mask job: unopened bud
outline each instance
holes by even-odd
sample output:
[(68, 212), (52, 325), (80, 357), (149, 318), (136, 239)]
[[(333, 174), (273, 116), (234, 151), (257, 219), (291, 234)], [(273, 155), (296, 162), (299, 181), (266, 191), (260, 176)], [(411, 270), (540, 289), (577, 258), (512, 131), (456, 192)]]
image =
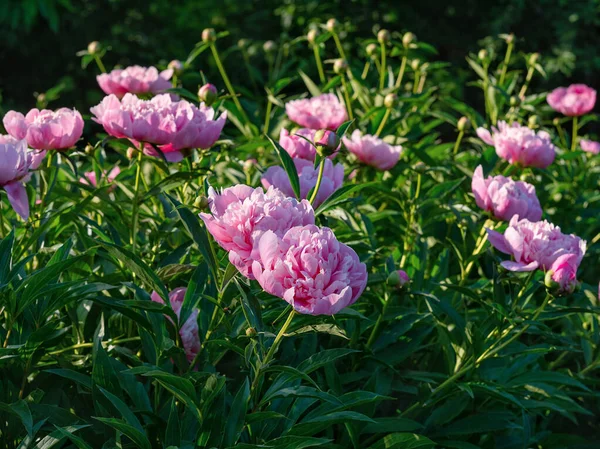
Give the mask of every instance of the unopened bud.
[(314, 137), (314, 143), (318, 154), (325, 157), (334, 154), (337, 150), (340, 144), (340, 141), (335, 132), (328, 130), (321, 129), (316, 131)]
[(257, 332), (255, 328), (251, 327), (248, 327), (245, 332), (246, 336), (251, 338), (257, 335)]
[(553, 125), (555, 126), (559, 126), (560, 124), (560, 119), (557, 117), (553, 119)]
[(239, 48), (243, 49), (247, 47), (248, 45), (248, 40), (246, 39), (239, 39), (237, 44)]
[(539, 117), (536, 115), (532, 115), (534, 116), (530, 116), (528, 120), (528, 125), (530, 128), (534, 128), (538, 126), (539, 124)]
[(243, 168), (244, 172), (250, 172), (255, 166), (258, 163), (256, 159), (247, 159), (249, 160), (245, 160), (243, 164)]
[(554, 271), (552, 270), (548, 270), (545, 274), (544, 283), (547, 288), (551, 290), (557, 290), (559, 287), (559, 283), (553, 280)]
[(128, 159), (133, 160), (135, 157), (138, 150), (132, 147), (129, 147), (127, 150), (126, 155)]
[(510, 99), (510, 106), (517, 106), (519, 103), (519, 98), (515, 96), (511, 96)]
[(45, 93), (41, 93), (37, 95), (37, 101), (42, 104), (45, 103), (46, 99), (46, 95)]
[(336, 29), (338, 26), (338, 21), (334, 18), (332, 18), (328, 20), (326, 24), (326, 28), (328, 31), (333, 33)]
[(345, 72), (348, 68), (348, 66), (347, 62), (343, 59), (337, 59), (334, 63), (333, 69), (336, 74), (341, 74)]
[(269, 40), (265, 42), (264, 41), (263, 48), (264, 52), (267, 53), (271, 53), (275, 51), (276, 49), (276, 45), (274, 41), (270, 40)]
[(209, 205), (209, 201), (207, 197), (203, 196), (198, 196), (195, 200), (193, 205), (197, 208), (202, 210), (207, 209)]
[(508, 45), (514, 41), (514, 35), (513, 33), (509, 33), (511, 34), (506, 35), (505, 40)]
[(424, 174), (426, 172), (427, 168), (426, 164), (424, 162), (420, 161), (414, 165), (413, 170), (420, 174)]
[(536, 64), (539, 58), (540, 54), (538, 53), (533, 53), (529, 56), (529, 60), (528, 61), (530, 66), (532, 66)]
[(202, 41), (205, 43), (210, 43), (215, 42), (217, 38), (215, 30), (212, 28), (207, 28), (202, 31)]
[(377, 39), (380, 44), (387, 44), (390, 40), (390, 33), (389, 31), (385, 29), (381, 29), (378, 33), (377, 35)]
[(90, 155), (94, 153), (95, 149), (91, 144), (87, 144), (84, 150), (86, 154)]
[(101, 46), (99, 42), (97, 41), (93, 41), (88, 44), (87, 51), (90, 55), (93, 55), (97, 53), (101, 48)]
[(307, 34), (307, 39), (309, 43), (314, 44), (318, 36), (318, 30), (316, 29), (311, 29)]
[(366, 52), (368, 56), (373, 56), (376, 54), (377, 50), (377, 45), (373, 43), (367, 45), (366, 50)]
[(395, 108), (398, 104), (398, 97), (395, 93), (390, 93), (385, 96), (384, 101), (384, 106), (388, 109)]
[(401, 288), (405, 285), (411, 281), (407, 273), (403, 270), (398, 270), (393, 272), (388, 276), (387, 280), (387, 284), (391, 286)]
[(198, 91), (198, 97), (200, 101), (204, 102), (206, 106), (210, 106), (216, 101), (218, 97), (218, 93), (216, 87), (209, 83), (208, 83), (200, 87)]
[(420, 61), (419, 59), (415, 59), (411, 61), (411, 68), (415, 71), (417, 71), (420, 65)]
[(403, 35), (402, 40), (403, 46), (406, 48), (408, 48), (412, 42), (416, 39), (416, 37), (413, 33), (409, 32), (408, 32)]
[(463, 132), (468, 128), (469, 124), (470, 123), (468, 118), (464, 116), (460, 118), (457, 123), (457, 127), (458, 131)]
[(488, 56), (488, 53), (486, 49), (481, 49), (478, 53), (478, 59), (484, 61), (482, 60), (486, 60)]
[(172, 60), (168, 65), (168, 69), (171, 69), (177, 75), (179, 75), (183, 70), (184, 66), (182, 62), (178, 60)]

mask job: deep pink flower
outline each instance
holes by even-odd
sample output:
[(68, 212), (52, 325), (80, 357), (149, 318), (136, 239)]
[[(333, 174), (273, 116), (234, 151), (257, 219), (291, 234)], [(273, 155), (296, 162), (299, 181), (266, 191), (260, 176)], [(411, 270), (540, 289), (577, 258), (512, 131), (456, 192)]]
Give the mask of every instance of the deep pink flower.
[(158, 145), (164, 153), (176, 152), (182, 149), (194, 148), (209, 149), (218, 139), (226, 120), (226, 113), (222, 114), (218, 119), (214, 121), (214, 110), (201, 104), (198, 108), (185, 100), (173, 101), (168, 94), (157, 95), (150, 100), (142, 100), (131, 94), (126, 94), (121, 101), (114, 94), (105, 97), (102, 102), (91, 110), (95, 117), (94, 121), (100, 123), (110, 135), (120, 138), (127, 138), (140, 142)]
[(108, 95), (113, 94), (120, 98), (124, 96), (126, 93), (137, 94), (153, 93), (154, 94), (163, 92), (172, 87), (170, 80), (173, 74), (173, 69), (170, 68), (159, 73), (155, 67), (144, 67), (136, 65), (121, 69), (115, 69), (109, 73), (105, 73), (97, 76), (97, 81), (101, 89)]
[(258, 255), (251, 268), (258, 282), (265, 291), (286, 301), (299, 313), (314, 315), (332, 315), (355, 302), (365, 289), (367, 282), (367, 272), (365, 264), (361, 263), (355, 251), (348, 246), (339, 242), (329, 228), (322, 228), (312, 225), (293, 227), (280, 237), (271, 231), (265, 232), (258, 242)]
[(29, 218), (29, 205), (26, 188), (23, 184), (29, 180), (29, 171), (31, 167), (32, 159), (32, 154), (27, 148), (27, 144), (25, 140), (19, 140), (10, 136), (0, 135), (0, 187), (4, 189), (13, 208), (18, 215), (25, 221)]
[(600, 142), (585, 139), (581, 139), (580, 141), (580, 145), (583, 151), (595, 154), (599, 154), (600, 152)]
[(252, 262), (255, 258), (255, 243), (262, 233), (268, 230), (281, 237), (291, 227), (309, 224), (314, 224), (314, 212), (309, 202), (305, 200), (299, 202), (273, 187), (264, 192), (262, 188), (254, 188), (244, 185), (238, 185), (224, 190), (218, 195), (213, 188), (209, 190), (209, 198), (212, 215), (204, 213), (200, 214), (209, 231), (222, 248), (229, 251), (229, 260), (246, 277), (254, 279), (252, 271)]
[(356, 130), (352, 133), (350, 138), (344, 137), (343, 142), (350, 152), (354, 154), (360, 162), (374, 167), (382, 171), (390, 169), (396, 165), (402, 151), (402, 146), (399, 145), (395, 146), (389, 144), (376, 136), (368, 135), (363, 135), (360, 130)]
[(526, 219), (520, 219), (515, 215), (511, 220), (508, 227), (504, 233), (504, 235), (489, 229), (487, 231), (490, 242), (497, 250), (513, 256), (514, 261), (504, 261), (500, 264), (509, 271), (531, 271), (538, 269), (546, 271), (551, 269), (555, 263), (561, 256), (570, 255), (576, 256), (568, 261), (576, 268), (582, 260), (586, 250), (586, 242), (573, 234), (569, 235), (563, 234), (560, 228), (546, 221), (532, 222)]
[(578, 285), (579, 283), (576, 278), (577, 269), (579, 264), (578, 256), (574, 254), (566, 254), (559, 257), (554, 263), (551, 268), (552, 274), (552, 280), (558, 283), (560, 292), (568, 294), (572, 293)]
[(9, 134), (19, 140), (26, 139), (28, 147), (39, 150), (62, 150), (73, 147), (82, 135), (84, 123), (81, 114), (75, 109), (61, 108), (56, 111), (32, 109), (24, 116), (20, 112), (8, 111), (3, 120), (4, 126)]
[[(317, 207), (342, 186), (344, 177), (344, 168), (342, 164), (333, 164), (330, 159), (326, 159), (323, 178), (313, 206)], [(318, 175), (318, 167), (316, 170), (313, 163), (304, 159), (295, 158), (294, 163), (299, 176), (300, 184), (301, 197), (306, 199), (311, 189), (316, 186)], [(267, 169), (263, 175), (261, 181), (263, 186), (267, 188), (274, 186), (281, 190), (287, 195), (291, 197), (295, 196), (286, 172), (281, 166), (272, 166)]]
[[(89, 185), (95, 188), (99, 187), (98, 186), (98, 182), (96, 178), (96, 174), (95, 171), (88, 171), (90, 172), (85, 172), (83, 177), (81, 177), (79, 181), (84, 184)], [(119, 167), (115, 166), (110, 172), (103, 172), (102, 177), (106, 178), (108, 184), (112, 184), (121, 171)], [(116, 186), (111, 186), (108, 191), (112, 191)]]
[(484, 142), (495, 147), (497, 155), (512, 164), (518, 164), (524, 167), (528, 167), (545, 168), (553, 162), (555, 157), (555, 148), (551, 141), (550, 136), (547, 132), (543, 131), (536, 132), (526, 126), (522, 126), (515, 122), (511, 126), (502, 121), (498, 121), (498, 128), (492, 127), (493, 133), (484, 128), (477, 128), (476, 133)]
[(334, 94), (324, 94), (308, 99), (303, 99), (291, 101), (286, 104), (286, 112), (291, 120), (303, 127), (313, 129), (326, 129), (335, 130), (343, 123), (348, 120), (347, 112), (345, 107)]
[(514, 215), (522, 219), (526, 218), (531, 221), (539, 221), (542, 216), (542, 210), (534, 186), (528, 183), (520, 181), (514, 181), (510, 178), (499, 176), (484, 178), (482, 166), (480, 164), (475, 171), (472, 181), (472, 189), (477, 205), (482, 209), (492, 213), (496, 218), (506, 221), (510, 221)]
[[(287, 129), (282, 129), (280, 133), (279, 143), (281, 147), (285, 149), (292, 158), (296, 158), (305, 159), (310, 161), (314, 161), (317, 153), (314, 141), (316, 130), (307, 128), (301, 128), (291, 134)], [(321, 142), (316, 142), (324, 144), (327, 143), (331, 131), (327, 131)], [(328, 157), (332, 158), (338, 153), (335, 153)]]
[(573, 84), (568, 87), (559, 87), (547, 95), (547, 102), (553, 109), (567, 116), (580, 116), (589, 112), (594, 108), (596, 99), (596, 90), (583, 84)]
[[(189, 362), (192, 362), (200, 350), (200, 343), (197, 319), (198, 315), (198, 309), (194, 309), (186, 321), (181, 327), (179, 331), (186, 355)], [(171, 307), (179, 319), (187, 288), (178, 288), (169, 293), (169, 301)], [(162, 304), (164, 304), (164, 302), (157, 292), (153, 292), (151, 296), (152, 301)]]

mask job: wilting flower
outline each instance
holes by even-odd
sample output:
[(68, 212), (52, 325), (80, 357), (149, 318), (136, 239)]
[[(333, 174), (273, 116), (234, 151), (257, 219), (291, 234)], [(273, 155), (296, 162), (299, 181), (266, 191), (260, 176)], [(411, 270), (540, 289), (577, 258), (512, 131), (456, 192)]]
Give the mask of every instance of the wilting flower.
[(229, 260), (246, 277), (254, 279), (252, 271), (252, 262), (255, 258), (255, 243), (262, 233), (268, 230), (281, 237), (290, 227), (314, 224), (314, 212), (309, 202), (305, 200), (299, 201), (272, 187), (265, 192), (260, 187), (255, 189), (245, 185), (238, 185), (223, 190), (220, 195), (213, 189), (209, 189), (209, 199), (212, 215), (204, 213), (200, 214), (209, 231), (222, 248), (229, 251)]
[(280, 237), (271, 231), (266, 231), (258, 242), (258, 255), (252, 266), (253, 273), (261, 286), (266, 292), (284, 299), (299, 313), (314, 315), (332, 315), (355, 302), (365, 289), (367, 281), (367, 272), (365, 264), (361, 263), (355, 251), (347, 245), (339, 242), (329, 228), (322, 228), (312, 225), (293, 227)]
[(525, 218), (533, 222), (541, 220), (542, 214), (542, 210), (533, 185), (522, 181), (514, 181), (510, 178), (499, 176), (484, 178), (481, 164), (475, 171), (472, 181), (472, 189), (477, 205), (482, 209), (492, 213), (498, 219), (506, 221), (510, 221), (513, 216), (517, 216), (521, 219)]
[(219, 137), (226, 120), (226, 113), (222, 114), (218, 119), (214, 121), (214, 110), (203, 105), (197, 107), (185, 100), (173, 101), (168, 94), (157, 95), (150, 100), (142, 100), (131, 94), (126, 94), (121, 101), (113, 95), (106, 96), (101, 103), (95, 107), (91, 108), (95, 121), (101, 124), (109, 134), (118, 138), (128, 138), (138, 142), (158, 145), (162, 152), (167, 153), (196, 148), (207, 149), (211, 147)]
[(159, 73), (155, 67), (146, 68), (138, 65), (134, 65), (123, 69), (116, 69), (108, 73), (104, 73), (97, 76), (97, 81), (101, 89), (108, 95), (113, 94), (120, 98), (128, 93), (135, 94), (141, 94), (150, 93), (154, 94), (162, 92), (172, 87), (170, 81), (174, 71), (170, 68)]
[(397, 146), (391, 145), (376, 136), (368, 135), (363, 135), (360, 130), (356, 130), (352, 133), (350, 138), (344, 137), (343, 141), (348, 150), (355, 155), (360, 162), (374, 167), (380, 170), (389, 170), (397, 164), (400, 155), (402, 151), (402, 146), (398, 145)]
[(488, 229), (488, 237), (491, 243), (497, 250), (513, 256), (514, 261), (504, 261), (500, 264), (509, 271), (531, 271), (538, 269), (546, 271), (552, 269), (554, 265), (561, 256), (570, 255), (575, 256), (568, 261), (576, 270), (586, 251), (586, 242), (573, 234), (569, 235), (563, 234), (560, 228), (546, 221), (532, 222), (526, 219), (520, 219), (515, 215), (511, 220), (504, 234)]
[[(198, 310), (194, 309), (187, 320), (180, 328), (179, 332), (188, 361), (188, 362), (192, 362), (200, 350), (200, 343), (197, 320)], [(171, 307), (179, 319), (182, 306), (185, 298), (187, 288), (178, 288), (169, 293), (169, 300)], [(153, 292), (151, 296), (152, 301), (163, 304), (164, 302), (157, 292)]]
[[(282, 129), (280, 133), (279, 143), (281, 147), (285, 149), (292, 158), (299, 158), (314, 161), (317, 153), (315, 144), (322, 143), (327, 143), (328, 135), (324, 135), (320, 142), (314, 143), (316, 130), (307, 128), (302, 128), (292, 133), (285, 129)], [(335, 156), (335, 153), (330, 156), (331, 157)], [(331, 131), (327, 131), (327, 133), (331, 133)]]
[(599, 154), (600, 152), (600, 142), (585, 139), (581, 139), (580, 142), (581, 147), (583, 151), (595, 154)]
[[(325, 159), (325, 163), (323, 176), (320, 187), (315, 200), (312, 206), (316, 207), (322, 203), (338, 189), (342, 186), (344, 177), (344, 169), (342, 164), (333, 164), (330, 159)], [(295, 158), (294, 163), (299, 176), (301, 197), (306, 199), (311, 189), (316, 186), (318, 175), (318, 168), (315, 168), (313, 163), (304, 159)], [(261, 181), (263, 186), (267, 188), (271, 186), (275, 186), (287, 195), (291, 197), (295, 196), (287, 174), (283, 168), (279, 166), (272, 166), (267, 169), (263, 175)]]
[(10, 111), (4, 116), (3, 123), (6, 131), (17, 140), (26, 139), (28, 147), (39, 150), (62, 150), (73, 147), (82, 135), (84, 123), (81, 114), (75, 109), (61, 108), (55, 111), (32, 109), (25, 115), (15, 111)]
[(512, 164), (519, 164), (525, 167), (545, 168), (553, 162), (555, 157), (555, 148), (551, 141), (550, 136), (547, 132), (543, 131), (536, 132), (528, 127), (520, 125), (516, 122), (510, 125), (502, 121), (498, 121), (498, 128), (492, 127), (492, 134), (489, 130), (479, 127), (476, 131), (478, 136), (486, 143), (495, 147), (497, 155)]
[(560, 87), (552, 91), (547, 97), (548, 104), (555, 110), (567, 116), (580, 116), (589, 112), (594, 108), (596, 99), (596, 91), (590, 87), (583, 84), (573, 84), (568, 87)]
[[(98, 182), (95, 171), (91, 171), (89, 172), (85, 172), (83, 177), (81, 177), (79, 181), (84, 184), (89, 185), (95, 188), (99, 187), (98, 186)], [(101, 177), (105, 177), (108, 183), (112, 184), (121, 171), (119, 167), (115, 166), (110, 172), (103, 172)], [(109, 190), (110, 191), (114, 190), (115, 186), (111, 186)]]
[(286, 104), (286, 112), (291, 120), (303, 127), (313, 129), (326, 129), (335, 130), (343, 123), (348, 120), (347, 112), (344, 106), (334, 94), (325, 94), (308, 99), (303, 99), (291, 101)]
[(9, 136), (0, 135), (0, 187), (4, 189), (13, 208), (18, 215), (24, 220), (29, 219), (29, 205), (26, 188), (23, 184), (29, 180), (29, 171), (31, 167), (32, 158), (32, 154), (27, 148), (27, 144), (25, 140), (18, 140), (13, 137)]

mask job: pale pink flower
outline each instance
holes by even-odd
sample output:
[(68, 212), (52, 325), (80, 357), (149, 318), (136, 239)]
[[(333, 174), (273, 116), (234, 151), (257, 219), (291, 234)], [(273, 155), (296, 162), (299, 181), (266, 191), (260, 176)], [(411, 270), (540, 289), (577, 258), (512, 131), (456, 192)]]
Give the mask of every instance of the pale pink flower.
[[(293, 158), (299, 158), (314, 161), (317, 154), (314, 140), (317, 130), (306, 128), (301, 128), (291, 134), (287, 129), (282, 129), (280, 133), (279, 143), (281, 147), (285, 149), (288, 154)], [(320, 142), (316, 142), (316, 144), (327, 144), (330, 139), (331, 134), (334, 134), (330, 131), (327, 131)], [(338, 153), (336, 152), (328, 157), (332, 158)]]
[[(97, 188), (98, 186), (98, 182), (95, 171), (84, 172), (84, 176), (79, 179), (81, 183), (92, 186), (92, 187)], [(101, 177), (105, 178), (108, 184), (112, 184), (121, 171), (119, 167), (115, 166), (110, 172), (103, 172)], [(116, 186), (111, 186), (108, 191), (112, 191)]]
[(238, 185), (233, 187), (225, 189), (219, 194), (213, 189), (209, 189), (209, 199), (212, 215), (204, 213), (200, 214), (209, 231), (221, 247), (229, 252), (229, 261), (245, 276), (253, 280), (252, 263), (255, 258), (255, 243), (262, 233), (268, 230), (281, 237), (291, 227), (309, 224), (314, 224), (314, 212), (309, 202), (305, 200), (299, 201), (286, 195), (274, 187), (269, 188), (265, 193), (261, 187), (255, 189), (245, 185)]
[(334, 94), (323, 94), (316, 97), (291, 101), (286, 104), (286, 112), (291, 120), (303, 127), (313, 129), (326, 129), (335, 130), (343, 123), (348, 120), (347, 112), (345, 107)]
[(559, 257), (554, 263), (551, 268), (552, 274), (552, 280), (558, 283), (560, 292), (568, 294), (572, 293), (579, 284), (576, 278), (577, 269), (579, 264), (578, 256), (575, 254), (566, 254)]
[(580, 141), (580, 145), (583, 151), (588, 152), (594, 154), (599, 154), (600, 152), (600, 142), (585, 139), (581, 139)]
[(331, 229), (308, 225), (291, 228), (281, 238), (271, 231), (265, 232), (258, 242), (258, 255), (252, 266), (253, 273), (261, 286), (265, 291), (286, 301), (299, 313), (313, 315), (332, 315), (355, 302), (365, 289), (368, 277), (365, 264), (360, 262), (359, 257), (353, 249), (337, 240)]
[(524, 167), (546, 168), (554, 161), (555, 155), (555, 147), (552, 143), (549, 134), (544, 131), (540, 131), (536, 132), (526, 126), (522, 126), (515, 122), (510, 125), (502, 121), (498, 121), (498, 128), (492, 127), (492, 133), (488, 130), (484, 128), (477, 128), (476, 133), (484, 142), (495, 147), (497, 155), (512, 164), (518, 164)]
[(546, 271), (551, 269), (560, 256), (571, 255), (576, 256), (568, 261), (576, 268), (581, 261), (586, 251), (586, 242), (573, 234), (569, 235), (563, 234), (560, 228), (546, 221), (532, 222), (526, 219), (520, 219), (515, 215), (511, 220), (504, 234), (488, 229), (487, 231), (490, 242), (497, 250), (513, 256), (514, 261), (504, 261), (500, 264), (509, 271), (531, 271), (538, 269)]
[(16, 139), (10, 136), (0, 135), (0, 187), (4, 189), (13, 208), (18, 215), (25, 221), (29, 218), (29, 204), (26, 190), (24, 183), (28, 181), (30, 176), (29, 171), (31, 167), (32, 157), (32, 153), (28, 150), (26, 141)]
[(480, 164), (475, 171), (472, 181), (472, 189), (477, 205), (482, 209), (491, 213), (498, 219), (506, 221), (510, 221), (514, 215), (522, 219), (526, 218), (531, 221), (539, 221), (542, 216), (542, 210), (534, 186), (528, 183), (520, 181), (514, 181), (510, 178), (499, 176), (484, 178), (482, 166)]
[(573, 84), (568, 87), (559, 87), (547, 95), (547, 102), (553, 109), (567, 116), (580, 116), (589, 112), (594, 108), (596, 100), (596, 90), (584, 84)]
[[(188, 362), (192, 362), (200, 350), (199, 330), (197, 321), (198, 313), (198, 309), (194, 309), (184, 324), (180, 327), (179, 332), (187, 358)], [(179, 318), (187, 289), (185, 288), (178, 288), (169, 293), (169, 299), (170, 305), (178, 318)], [(151, 296), (152, 301), (162, 304), (164, 304), (164, 302), (157, 292), (153, 292)]]
[(197, 107), (185, 100), (173, 101), (168, 94), (157, 95), (150, 100), (142, 100), (131, 94), (126, 94), (121, 101), (114, 95), (106, 96), (101, 103), (95, 107), (91, 108), (95, 121), (101, 124), (110, 135), (120, 138), (128, 138), (135, 141), (158, 145), (161, 151), (165, 153), (176, 152), (183, 149), (191, 149), (195, 148), (208, 149), (218, 140), (226, 120), (226, 113), (222, 114), (218, 119), (214, 121), (214, 110), (203, 105)]
[(3, 119), (4, 127), (10, 135), (19, 140), (26, 139), (28, 146), (38, 150), (62, 150), (73, 147), (82, 135), (84, 123), (81, 115), (76, 109), (61, 108), (55, 111), (33, 109), (28, 112), (26, 116), (16, 111), (9, 111)]
[[(344, 178), (344, 168), (342, 164), (333, 164), (330, 159), (325, 159), (324, 175), (313, 206), (317, 207), (342, 186)], [(299, 176), (301, 197), (306, 199), (311, 189), (316, 186), (318, 175), (318, 168), (314, 168), (314, 163), (304, 159), (295, 158), (294, 163)], [(261, 180), (263, 187), (268, 188), (271, 186), (275, 186), (287, 195), (291, 197), (295, 196), (286, 172), (281, 166), (272, 166), (267, 169), (263, 175)]]
[(398, 145), (394, 146), (389, 144), (376, 136), (368, 135), (363, 135), (360, 130), (356, 130), (352, 133), (350, 138), (346, 137), (342, 139), (344, 144), (350, 152), (354, 154), (360, 162), (374, 167), (379, 170), (385, 171), (390, 169), (396, 165), (402, 151), (402, 146)]
[(163, 92), (172, 87), (170, 80), (173, 74), (173, 69), (170, 68), (159, 73), (155, 67), (143, 67), (138, 65), (134, 65), (123, 69), (116, 69), (108, 73), (104, 73), (97, 76), (97, 81), (101, 89), (108, 95), (113, 94), (120, 98), (127, 93), (136, 94), (141, 94), (150, 93), (155, 94)]

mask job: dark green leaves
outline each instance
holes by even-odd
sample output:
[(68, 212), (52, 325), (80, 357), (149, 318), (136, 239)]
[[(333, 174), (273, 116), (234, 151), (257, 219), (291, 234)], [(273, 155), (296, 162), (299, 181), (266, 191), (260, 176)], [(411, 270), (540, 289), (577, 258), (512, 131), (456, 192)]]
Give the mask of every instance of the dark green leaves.
[(288, 176), (291, 186), (297, 199), (301, 199), (300, 187), (300, 183), (297, 171), (293, 160), (286, 150), (284, 149), (276, 142), (267, 135), (268, 140), (269, 140), (276, 151), (281, 161), (283, 167), (285, 171)]

